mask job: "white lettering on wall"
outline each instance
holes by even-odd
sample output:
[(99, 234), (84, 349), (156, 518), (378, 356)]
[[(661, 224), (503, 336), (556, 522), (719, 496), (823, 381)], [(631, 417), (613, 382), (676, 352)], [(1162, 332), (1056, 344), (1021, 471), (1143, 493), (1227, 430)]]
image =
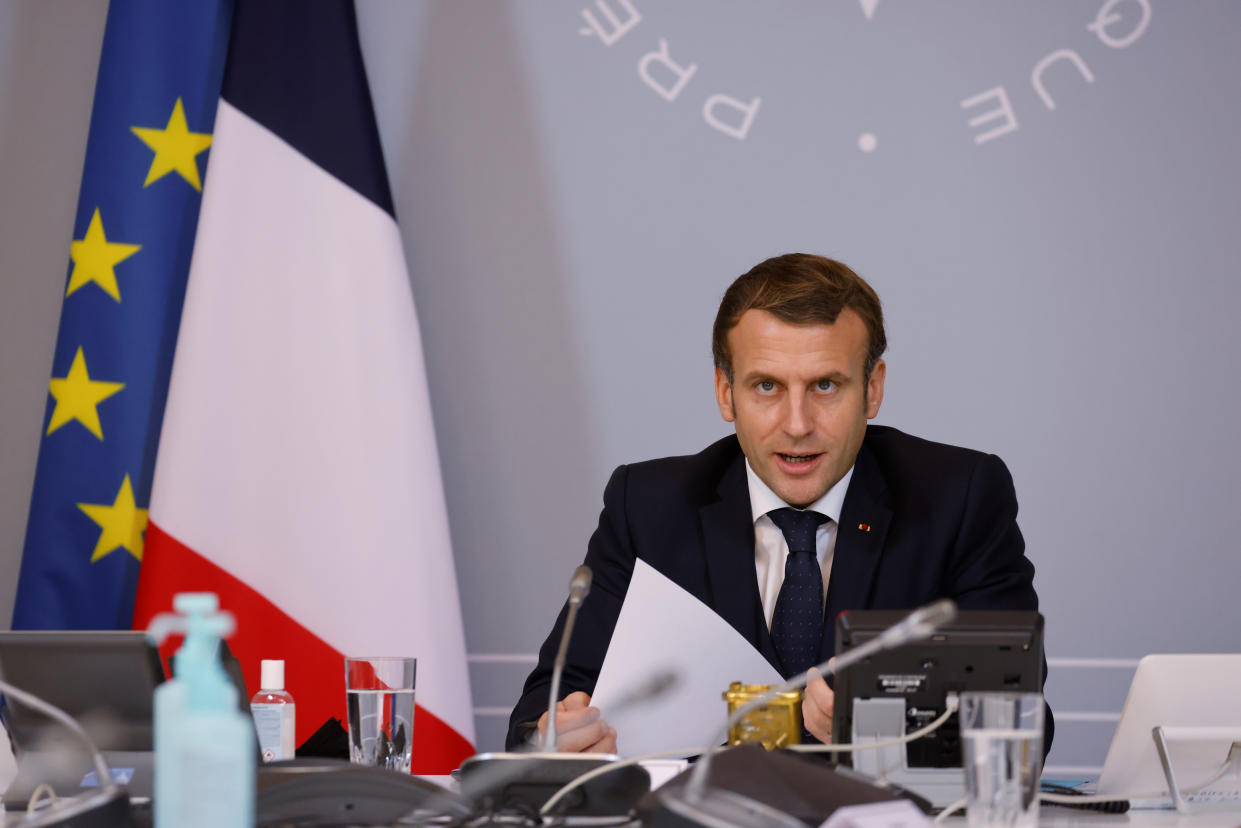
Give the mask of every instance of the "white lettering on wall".
[[(1114, 49), (1127, 48), (1141, 37), (1150, 23), (1151, 9), (1150, 0), (1105, 0), (1094, 21), (1086, 25), (1087, 30), (1095, 34), (1104, 45)], [(1016, 116), (1003, 86), (998, 86), (961, 102), (962, 108), (970, 109), (990, 98), (997, 98), (1000, 107), (967, 121), (970, 127), (976, 127), (1000, 118), (1005, 122), (990, 131), (974, 135), (974, 143), (980, 144), (1018, 129)], [(1042, 79), (1043, 73), (1054, 63), (1065, 60), (1073, 64), (1087, 83), (1094, 84), (1095, 76), (1080, 55), (1072, 49), (1062, 48), (1049, 53), (1036, 64), (1031, 73), (1031, 83), (1048, 110), (1056, 109), (1054, 100), (1047, 90)], [(1135, 4), (1138, 14), (1120, 14), (1114, 9), (1125, 4)]]
[(1001, 85), (961, 101), (960, 106), (964, 109), (970, 109), (994, 98), (998, 103), (997, 107), (967, 121), (970, 127), (977, 127), (996, 120), (1003, 121), (1000, 125), (984, 133), (976, 134), (973, 139), (977, 145), (986, 142), (1018, 129), (1016, 117), (1005, 90)]
[[(709, 97), (703, 106), (702, 113), (704, 119), (709, 125), (726, 134), (739, 140), (744, 140), (750, 128), (761, 103), (761, 97), (754, 97), (749, 104), (731, 97), (718, 93)], [(743, 114), (740, 123), (734, 126), (727, 123), (716, 116), (715, 109), (724, 107)]]
[[(1148, 26), (1151, 15), (1151, 8), (1148, 0), (1106, 0), (1095, 20), (1086, 26), (1088, 30), (1096, 34), (1103, 43), (1112, 48), (1126, 48), (1140, 38)], [(1140, 15), (1136, 26), (1123, 37), (1118, 38), (1107, 31), (1107, 27), (1111, 24), (1122, 20), (1122, 15), (1113, 13), (1112, 8), (1123, 3), (1136, 3), (1140, 8)]]
[(1031, 80), (1035, 90), (1049, 110), (1055, 110), (1055, 102), (1042, 83), (1042, 74), (1052, 64), (1061, 60), (1068, 60), (1074, 65), (1085, 80), (1089, 83), (1094, 83), (1094, 75), (1079, 55), (1074, 51), (1067, 49), (1061, 49), (1047, 55), (1035, 65), (1031, 75)]
[[(658, 38), (658, 50), (645, 52), (637, 61), (637, 73), (643, 84), (670, 103), (677, 99), (695, 76), (699, 68), (697, 63), (680, 64), (671, 58), (669, 43), (665, 38)], [(594, 7), (598, 12), (598, 17), (590, 6), (579, 10), (587, 25), (578, 29), (578, 34), (585, 37), (596, 37), (607, 47), (614, 45), (642, 22), (643, 18), (630, 0), (595, 0)], [(707, 98), (702, 108), (702, 115), (707, 125), (738, 140), (744, 140), (752, 126), (762, 98), (755, 96), (749, 103), (721, 94), (716, 94)], [(872, 13), (879, 0), (863, 0), (864, 11), (868, 2)], [(626, 14), (623, 19), (618, 15), (617, 7)]]
[(580, 11), (588, 26), (578, 30), (579, 34), (586, 37), (597, 36), (607, 47), (611, 47), (641, 22), (641, 16), (629, 0), (615, 0), (629, 15), (624, 21), (620, 20), (605, 0), (596, 0), (595, 5), (612, 28), (606, 30), (588, 7)]
[[(670, 102), (674, 101), (697, 70), (697, 64), (691, 64), (687, 67), (683, 67), (673, 61), (668, 54), (668, 43), (662, 37), (659, 41), (659, 50), (650, 52), (642, 57), (638, 65), (638, 73), (645, 84), (666, 100)], [(667, 69), (676, 81), (670, 86), (665, 86), (651, 74), (651, 64), (656, 63)]]

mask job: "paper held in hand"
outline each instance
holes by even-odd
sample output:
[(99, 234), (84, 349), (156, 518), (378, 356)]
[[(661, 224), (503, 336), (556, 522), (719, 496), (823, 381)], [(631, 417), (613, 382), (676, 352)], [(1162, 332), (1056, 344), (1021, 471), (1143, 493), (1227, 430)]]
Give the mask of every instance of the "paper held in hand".
[[(722, 695), (733, 681), (755, 684), (778, 684), (784, 681), (774, 667), (743, 636), (713, 610), (639, 558), (636, 565), (592, 698), (592, 704), (600, 708), (604, 719), (617, 730), (619, 755), (634, 756), (665, 750), (701, 747), (724, 725), (728, 709)], [(662, 672), (672, 672), (677, 678), (670, 688), (650, 699), (629, 703), (636, 690)]]

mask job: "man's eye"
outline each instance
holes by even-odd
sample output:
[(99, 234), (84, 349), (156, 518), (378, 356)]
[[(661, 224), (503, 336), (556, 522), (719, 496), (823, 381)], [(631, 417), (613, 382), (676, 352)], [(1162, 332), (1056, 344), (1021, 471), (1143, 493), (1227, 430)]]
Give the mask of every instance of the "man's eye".
[(834, 380), (822, 379), (817, 382), (817, 389), (821, 392), (827, 392), (832, 390), (835, 386)]
[(761, 393), (772, 393), (775, 389), (775, 384), (771, 381), (760, 381), (757, 385), (757, 390)]

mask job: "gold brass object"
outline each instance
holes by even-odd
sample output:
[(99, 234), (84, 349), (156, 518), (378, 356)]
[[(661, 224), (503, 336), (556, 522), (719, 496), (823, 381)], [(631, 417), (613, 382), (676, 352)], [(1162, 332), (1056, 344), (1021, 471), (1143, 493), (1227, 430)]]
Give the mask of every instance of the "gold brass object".
[[(729, 744), (756, 743), (769, 750), (781, 748), (801, 743), (802, 725), (802, 691), (796, 690), (782, 693), (769, 700), (766, 705), (750, 712), (729, 730)], [(773, 689), (776, 685), (744, 685), (740, 682), (732, 682), (722, 697), (728, 702), (728, 713), (730, 717), (743, 705)]]

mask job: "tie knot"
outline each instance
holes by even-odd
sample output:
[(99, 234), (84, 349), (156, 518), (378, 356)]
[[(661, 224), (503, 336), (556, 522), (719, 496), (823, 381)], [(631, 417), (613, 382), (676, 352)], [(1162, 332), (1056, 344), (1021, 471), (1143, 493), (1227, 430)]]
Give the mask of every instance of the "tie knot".
[(805, 552), (815, 553), (816, 549), (815, 539), (817, 527), (830, 519), (819, 512), (786, 508), (771, 510), (768, 515), (784, 535), (789, 548), (790, 553)]

